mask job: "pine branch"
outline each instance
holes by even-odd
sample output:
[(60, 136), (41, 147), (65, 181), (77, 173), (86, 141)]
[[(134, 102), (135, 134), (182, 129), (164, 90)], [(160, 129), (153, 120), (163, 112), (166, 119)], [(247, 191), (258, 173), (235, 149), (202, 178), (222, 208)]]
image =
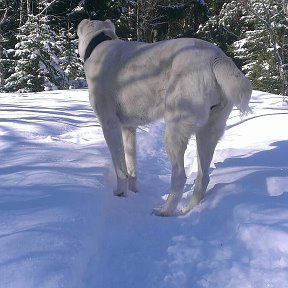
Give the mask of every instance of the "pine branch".
[(52, 0), (52, 2), (48, 3), (48, 5), (44, 8), (43, 9), (41, 12), (36, 15), (37, 16), (39, 16), (43, 14), (51, 5), (57, 1), (59, 0)]
[(226, 32), (231, 35), (235, 37), (237, 39), (239, 39), (239, 36), (234, 33), (226, 28), (224, 25), (219, 26)]
[[(243, 7), (248, 11), (250, 12), (267, 27), (269, 27), (269, 23), (256, 12), (251, 6), (248, 0), (239, 0), (240, 3), (242, 3)], [(263, 5), (263, 2), (262, 3)]]

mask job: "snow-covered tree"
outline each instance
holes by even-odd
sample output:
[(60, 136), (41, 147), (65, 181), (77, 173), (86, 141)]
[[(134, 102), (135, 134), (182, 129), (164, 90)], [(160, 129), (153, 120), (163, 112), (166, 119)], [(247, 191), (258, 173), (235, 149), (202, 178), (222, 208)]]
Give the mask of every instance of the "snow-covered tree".
[(203, 25), (200, 26), (198, 31), (197, 36), (203, 39), (214, 43), (224, 50), (224, 51), (232, 56), (232, 53), (230, 47), (235, 41), (239, 40), (240, 35), (242, 34), (245, 29), (242, 16), (244, 15), (243, 7), (239, 5), (238, 1), (212, 1), (212, 2), (209, 14), (210, 14), (209, 20)]
[(222, 4), (221, 9), (217, 14), (212, 16), (203, 27), (201, 27), (198, 35), (202, 38), (214, 42), (231, 55), (238, 65), (243, 67), (244, 71), (252, 81), (255, 89), (287, 95), (287, 74), (288, 68), (287, 64), (288, 58), (288, 27), (286, 5), (286, 1), (272, 0), (244, 0), (236, 1), (226, 1)]
[(75, 30), (71, 28), (67, 29), (62, 28), (59, 32), (57, 36), (57, 41), (56, 43), (60, 50), (59, 57), (60, 68), (64, 71), (67, 78), (66, 86), (62, 88), (82, 88), (86, 86), (85, 74), (84, 73), (83, 65), (78, 54), (78, 40), (76, 36)]
[(60, 66), (58, 55), (60, 50), (56, 43), (56, 34), (51, 29), (45, 16), (37, 16), (29, 15), (29, 17), (25, 24), (19, 28), (19, 33), (17, 36), (18, 42), (15, 46), (14, 53), (14, 57), (17, 61), (12, 74), (5, 82), (5, 89), (9, 91), (22, 91), (22, 92), (47, 90), (66, 87), (67, 83), (67, 80), (63, 71)]
[(279, 0), (263, 0), (259, 1), (253, 0), (244, 0), (240, 2), (246, 12), (245, 19), (245, 24), (248, 29), (242, 34), (240, 39), (234, 43), (233, 47), (236, 55), (246, 63), (245, 68), (253, 82), (255, 88), (285, 95), (288, 95), (288, 19), (282, 4)]

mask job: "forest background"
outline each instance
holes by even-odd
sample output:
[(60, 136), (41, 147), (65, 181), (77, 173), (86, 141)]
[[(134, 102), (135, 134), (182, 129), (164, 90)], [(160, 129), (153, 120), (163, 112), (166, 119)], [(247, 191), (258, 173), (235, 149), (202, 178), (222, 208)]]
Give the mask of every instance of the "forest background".
[(212, 0), (110, 0), (47, 0), (0, 0), (0, 92), (30, 92), (57, 89), (82, 88), (86, 85), (82, 62), (80, 61), (77, 49), (78, 43), (76, 32), (77, 26), (81, 20), (88, 17), (101, 20), (110, 19), (114, 22), (119, 39), (152, 42), (182, 37), (193, 37), (210, 41), (223, 49), (252, 81), (255, 89), (288, 96), (288, 0), (244, 0), (234, 1)]

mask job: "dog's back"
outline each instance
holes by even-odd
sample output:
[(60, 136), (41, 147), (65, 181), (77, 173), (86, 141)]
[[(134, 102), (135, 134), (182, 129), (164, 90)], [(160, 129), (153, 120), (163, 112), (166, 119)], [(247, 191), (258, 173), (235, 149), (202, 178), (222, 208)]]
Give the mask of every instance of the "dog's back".
[[(85, 65), (86, 74), (92, 78), (96, 96), (105, 92), (105, 96), (117, 109), (121, 122), (125, 125), (143, 125), (163, 116), (168, 102), (181, 100), (186, 109), (191, 108), (194, 113), (205, 114), (208, 118), (209, 108), (221, 102), (222, 92), (226, 95), (228, 90), (219, 75), (219, 60), (225, 63), (230, 61), (219, 48), (207, 42), (196, 39), (176, 39), (151, 44), (136, 42), (130, 42), (118, 40), (108, 41), (94, 51), (90, 60)], [(236, 104), (232, 95), (228, 100)], [(239, 76), (242, 73), (238, 70)]]

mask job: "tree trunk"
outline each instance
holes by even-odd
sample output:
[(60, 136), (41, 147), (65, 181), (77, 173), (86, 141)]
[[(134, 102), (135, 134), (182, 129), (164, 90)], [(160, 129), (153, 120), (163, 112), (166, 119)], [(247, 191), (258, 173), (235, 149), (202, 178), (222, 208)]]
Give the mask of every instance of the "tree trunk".
[(23, 0), (20, 1), (19, 14), (19, 27), (21, 27), (24, 21), (23, 18)]
[(3, 50), (4, 50), (3, 46), (4, 42), (4, 38), (2, 33), (1, 26), (0, 27), (0, 90), (1, 92), (4, 86), (4, 69), (2, 61), (3, 61)]
[(283, 4), (283, 11), (286, 16), (288, 16), (288, 1), (286, 0), (282, 0)]
[(31, 15), (31, 0), (27, 0), (26, 6), (27, 12), (27, 16)]
[(144, 20), (142, 18), (143, 16), (141, 12), (142, 12), (142, 0), (138, 0), (137, 2), (136, 23), (137, 21), (136, 26), (137, 41), (141, 41), (142, 39), (142, 28), (141, 30), (142, 23), (140, 23)]
[(4, 40), (5, 42), (4, 34), (2, 30), (2, 26), (3, 22), (7, 19), (8, 11), (8, 4), (7, 0), (5, 0), (5, 7), (6, 7), (3, 15), (1, 19), (0, 20), (0, 91), (3, 89), (4, 85), (4, 68), (3, 63), (4, 45)]

